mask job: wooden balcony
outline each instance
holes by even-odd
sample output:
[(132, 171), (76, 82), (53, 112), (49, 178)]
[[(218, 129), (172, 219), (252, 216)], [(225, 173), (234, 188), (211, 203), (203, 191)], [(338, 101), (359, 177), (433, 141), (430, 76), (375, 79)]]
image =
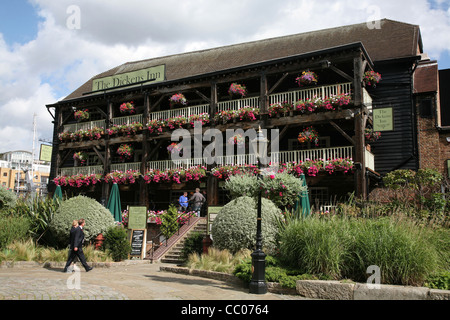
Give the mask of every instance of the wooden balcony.
[[(293, 162), (304, 162), (310, 160), (322, 160), (345, 158), (352, 158), (354, 148), (350, 146), (341, 147), (318, 149), (275, 152), (271, 153), (271, 162), (273, 166), (284, 163)], [(206, 165), (206, 158), (191, 158), (191, 159), (171, 161), (173, 160), (152, 161), (147, 163), (147, 168), (155, 170), (166, 170), (182, 168), (188, 168), (200, 165)], [(216, 159), (217, 165), (240, 165), (257, 164), (255, 155), (243, 154), (244, 155), (223, 156)], [(79, 174), (103, 174), (103, 166), (88, 166), (84, 167), (60, 168), (60, 175), (65, 176), (69, 176)], [(123, 163), (111, 165), (111, 172), (116, 170), (124, 172), (130, 170), (140, 171), (141, 165), (140, 161), (135, 163)], [(366, 150), (366, 163), (368, 168), (375, 171), (374, 164), (374, 155)]]
[[(324, 98), (340, 94), (347, 93), (351, 94), (352, 90), (352, 82), (338, 84), (325, 86), (321, 86), (273, 94), (269, 95), (269, 104), (277, 103), (281, 103), (286, 101), (294, 103), (300, 100), (305, 100), (315, 98)], [(154, 112), (149, 114), (149, 120), (163, 120), (179, 116), (183, 116), (187, 117), (198, 114), (206, 113), (210, 112), (210, 104), (203, 104), (188, 107)], [(259, 107), (259, 97), (249, 97), (247, 98), (218, 102), (217, 107), (217, 111), (230, 110), (238, 110), (243, 107)], [(63, 132), (75, 132), (80, 129), (87, 130), (96, 127), (105, 128), (105, 120), (100, 120), (88, 122), (76, 123), (64, 125)], [(113, 118), (112, 121), (113, 125), (117, 125), (130, 124), (134, 122), (139, 122), (145, 125), (145, 120), (142, 114)], [(363, 101), (370, 109), (372, 104), (372, 99), (365, 89), (363, 89)]]

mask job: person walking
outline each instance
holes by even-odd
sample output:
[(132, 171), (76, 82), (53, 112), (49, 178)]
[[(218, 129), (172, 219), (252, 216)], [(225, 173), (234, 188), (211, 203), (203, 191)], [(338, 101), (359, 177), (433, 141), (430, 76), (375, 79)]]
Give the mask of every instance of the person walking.
[[(72, 225), (70, 232), (69, 246), (68, 255), (68, 259), (71, 257), (73, 249), (72, 249), (70, 245), (74, 240), (74, 235), (76, 231), (77, 228), (79, 227), (78, 220), (73, 220)], [(73, 262), (73, 266), (75, 266), (75, 264), (77, 261), (77, 257), (75, 257), (72, 262)], [(72, 269), (71, 271), (73, 271)]]
[(196, 190), (194, 194), (190, 199), (189, 201), (193, 204), (193, 211), (195, 211), (198, 218), (199, 216), (200, 218), (200, 211), (202, 206), (206, 200), (204, 196), (200, 193), (200, 189), (198, 188), (196, 188)]
[(91, 271), (93, 268), (88, 265), (82, 249), (83, 244), (85, 236), (84, 235), (83, 229), (85, 225), (85, 219), (79, 219), (78, 222), (79, 225), (78, 228), (72, 228), (71, 233), (70, 239), (71, 241), (70, 245), (71, 253), (66, 263), (64, 270), (66, 273), (68, 268), (73, 260), (77, 257), (87, 272)]

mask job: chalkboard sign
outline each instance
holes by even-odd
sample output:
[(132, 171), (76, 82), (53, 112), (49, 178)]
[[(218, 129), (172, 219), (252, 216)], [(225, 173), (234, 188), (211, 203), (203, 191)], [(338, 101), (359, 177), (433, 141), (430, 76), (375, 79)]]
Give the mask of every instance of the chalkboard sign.
[(130, 256), (141, 256), (142, 259), (144, 242), (145, 240), (145, 236), (146, 230), (144, 229), (140, 229), (136, 230), (132, 230), (130, 242), (131, 242), (131, 251)]

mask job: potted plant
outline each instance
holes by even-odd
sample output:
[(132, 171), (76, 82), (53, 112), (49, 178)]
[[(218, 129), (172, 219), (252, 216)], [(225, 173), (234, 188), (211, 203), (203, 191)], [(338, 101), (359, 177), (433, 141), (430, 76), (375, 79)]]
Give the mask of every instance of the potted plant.
[(90, 116), (88, 109), (83, 109), (85, 110), (79, 110), (75, 111), (74, 116), (77, 121), (84, 121), (89, 120)]
[(171, 107), (176, 106), (183, 106), (187, 105), (187, 101), (184, 95), (180, 93), (179, 93), (172, 95), (169, 99), (170, 105)]
[(365, 85), (375, 88), (377, 84), (381, 81), (381, 74), (374, 71), (368, 71), (364, 73), (363, 81)]
[(309, 71), (303, 71), (301, 76), (297, 77), (296, 80), (297, 83), (300, 87), (309, 85), (313, 85), (317, 84), (318, 80), (317, 74), (313, 72), (308, 70)]
[(231, 97), (238, 97), (242, 98), (246, 96), (247, 92), (246, 86), (235, 83), (232, 83), (229, 88), (228, 93)]
[(177, 143), (174, 142), (170, 144), (167, 148), (168, 153), (170, 154), (174, 154), (178, 153), (179, 154), (182, 149)]
[(126, 102), (121, 104), (120, 107), (120, 113), (123, 114), (134, 114), (136, 113), (133, 101), (129, 102)]
[(308, 127), (301, 132), (299, 133), (298, 140), (300, 143), (313, 142), (314, 142), (315, 146), (318, 146), (319, 144), (319, 135), (317, 131), (312, 127)]

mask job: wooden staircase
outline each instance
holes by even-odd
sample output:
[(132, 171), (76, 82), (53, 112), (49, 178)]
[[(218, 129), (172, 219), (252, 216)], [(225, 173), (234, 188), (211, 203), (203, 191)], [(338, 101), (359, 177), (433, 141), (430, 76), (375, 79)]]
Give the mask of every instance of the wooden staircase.
[(202, 234), (206, 235), (207, 226), (207, 222), (206, 218), (194, 217), (190, 219), (189, 224), (185, 224), (180, 228), (179, 232), (168, 239), (167, 244), (168, 245), (164, 244), (157, 249), (153, 252), (153, 257), (148, 257), (154, 262), (158, 262), (179, 264), (183, 262), (181, 258), (181, 252), (184, 246), (184, 241), (191, 233), (198, 232)]

